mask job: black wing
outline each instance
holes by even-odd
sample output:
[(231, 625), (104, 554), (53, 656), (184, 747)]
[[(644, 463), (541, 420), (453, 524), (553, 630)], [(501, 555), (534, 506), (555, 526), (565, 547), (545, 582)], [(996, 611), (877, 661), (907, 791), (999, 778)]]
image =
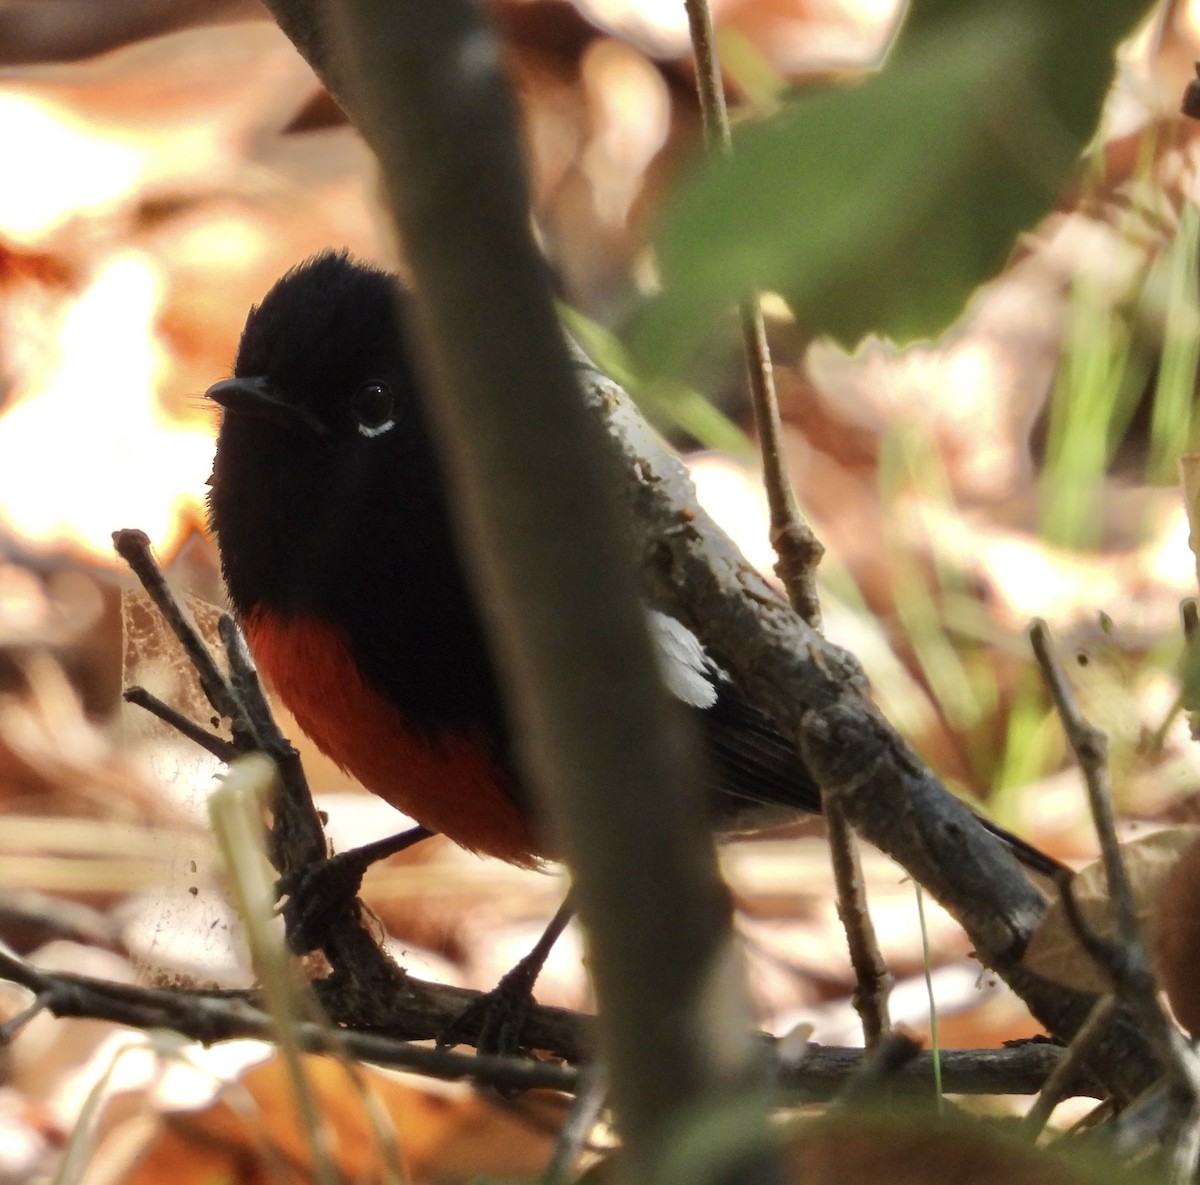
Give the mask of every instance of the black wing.
[(657, 645), (663, 677), (671, 693), (694, 710), (701, 727), (709, 757), (709, 788), (719, 827), (750, 828), (777, 822), (794, 812), (820, 813), (820, 794), (791, 743), (760, 712), (744, 698), (726, 674), (709, 657), (693, 634), (675, 619), (657, 612), (650, 612), (650, 623)]

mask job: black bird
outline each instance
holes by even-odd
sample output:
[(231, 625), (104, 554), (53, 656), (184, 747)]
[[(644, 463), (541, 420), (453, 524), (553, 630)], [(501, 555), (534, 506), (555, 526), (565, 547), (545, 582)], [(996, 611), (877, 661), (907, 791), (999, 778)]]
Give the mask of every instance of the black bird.
[[(328, 251), (287, 272), (248, 315), (231, 378), (212, 386), (207, 395), (224, 409), (208, 499), (230, 599), (260, 668), (316, 745), (378, 795), (429, 829), (441, 832), (468, 849), (530, 867), (551, 854), (514, 760), (511, 730), (481, 619), (458, 554), (443, 478), (417, 393), (410, 346), (399, 325), (404, 296), (393, 276), (341, 254)], [(748, 829), (820, 809), (819, 792), (792, 745), (748, 702), (684, 626), (665, 614), (648, 612), (666, 686), (696, 716), (707, 750), (707, 806), (720, 830)], [(1036, 850), (981, 819), (1029, 863)]]

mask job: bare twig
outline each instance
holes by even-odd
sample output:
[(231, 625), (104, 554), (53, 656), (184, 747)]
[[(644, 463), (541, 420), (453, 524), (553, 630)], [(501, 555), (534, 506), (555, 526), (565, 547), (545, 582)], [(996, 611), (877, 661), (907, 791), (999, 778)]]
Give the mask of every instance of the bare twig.
[(118, 924), (109, 914), (78, 902), (30, 889), (0, 890), (0, 925), (18, 925), (49, 935), (117, 952), (125, 952), (125, 947)]
[(1141, 945), (1132, 890), (1120, 852), (1112, 804), (1112, 794), (1107, 755), (1107, 736), (1085, 719), (1079, 709), (1069, 683), (1052, 653), (1049, 632), (1045, 622), (1036, 619), (1030, 626), (1029, 635), (1037, 662), (1085, 779), (1089, 802), (1096, 828), (1118, 932), (1122, 944), (1130, 949)]
[(1115, 991), (1139, 1017), (1146, 1034), (1167, 1068), (1178, 1104), (1172, 1144), (1172, 1179), (1181, 1182), (1194, 1179), (1200, 1148), (1200, 1059), (1163, 1009), (1137, 921), (1136, 905), (1117, 837), (1107, 754), (1107, 736), (1083, 717), (1071, 687), (1053, 653), (1048, 627), (1039, 619), (1030, 626), (1030, 636), (1037, 662), (1084, 777), (1092, 816), (1096, 828), (1118, 939), (1111, 943), (1095, 933), (1081, 913), (1069, 878), (1060, 879), (1060, 888), (1065, 914), (1082, 945), (1111, 979)]
[(569, 1114), (558, 1133), (553, 1154), (540, 1180), (540, 1185), (565, 1185), (575, 1179), (575, 1166), (605, 1104), (608, 1092), (606, 1076), (599, 1066), (590, 1066), (581, 1072), (576, 1098)]
[[(772, 365), (758, 296), (749, 296), (740, 303), (739, 312), (749, 384), (758, 432), (771, 525), (771, 540), (778, 556), (776, 568), (796, 612), (814, 629), (821, 629), (820, 605), (816, 585), (816, 569), (825, 550), (799, 511), (782, 446), (782, 430)], [(881, 954), (869, 913), (856, 841), (837, 800), (822, 790), (822, 807), (826, 816), (838, 911), (844, 928), (857, 983), (853, 1002), (862, 1019), (866, 1042), (871, 1045), (889, 1030), (888, 997), (893, 982)], [(710, 152), (728, 155), (732, 150), (729, 122), (708, 0), (685, 0), (697, 73), (697, 84), (706, 141)]]
[(823, 627), (815, 572), (826, 550), (800, 510), (787, 470), (775, 384), (763, 316), (757, 299), (742, 302), (739, 312), (743, 336), (746, 343), (749, 385), (764, 466), (764, 486), (767, 493), (770, 522), (770, 540), (777, 554), (775, 568), (797, 613), (816, 630)]
[[(42, 971), (0, 950), (0, 978), (28, 989), (36, 998), (29, 1015), (46, 1010), (58, 1016), (103, 1020), (143, 1030), (166, 1028), (207, 1045), (240, 1038), (270, 1040), (272, 1022), (250, 992), (143, 987), (77, 975)], [(580, 1088), (579, 1071), (560, 1064), (516, 1058), (467, 1055), (412, 1045), (410, 1041), (431, 1039), (481, 993), (409, 979), (415, 994), (392, 1012), (389, 1029), (370, 1032), (343, 1028), (332, 1036), (323, 1026), (299, 1025), (299, 1039), (309, 1052), (341, 1051), (362, 1060), (448, 1079), (474, 1080), (500, 1090), (546, 1088), (572, 1093)], [(942, 1051), (945, 1091), (956, 1094), (1036, 1094), (1067, 1052), (1046, 1042), (1027, 1042), (1009, 1048)], [(862, 1049), (814, 1046), (778, 1069), (780, 1086), (795, 1103), (834, 1099), (865, 1059)], [(557, 1056), (577, 1060), (585, 1054), (591, 1018), (562, 1009), (533, 1006), (527, 1020), (525, 1039)], [(922, 1052), (894, 1074), (899, 1083), (927, 1086), (933, 1082), (930, 1053)], [(1072, 1081), (1072, 1091), (1100, 1098), (1104, 1086), (1085, 1072)]]
[(0, 1027), (0, 1046), (8, 1043), (31, 1021), (43, 1012), (49, 1011), (53, 1012), (57, 994), (54, 989), (46, 989), (39, 993), (30, 1004), (6, 1020)]
[[(759, 438), (771, 526), (771, 540), (778, 556), (776, 570), (796, 611), (813, 629), (821, 629), (821, 615), (815, 572), (825, 549), (801, 514), (788, 473), (782, 445), (782, 432), (771, 358), (758, 296), (749, 296), (740, 303), (739, 312), (748, 380)], [(729, 122), (708, 0), (685, 0), (696, 67), (698, 92), (706, 144), (712, 154), (728, 155), (732, 150)]]
[(1045, 1126), (1056, 1106), (1068, 1096), (1077, 1077), (1082, 1074), (1104, 1031), (1114, 1016), (1117, 1004), (1116, 997), (1110, 993), (1098, 999), (1091, 1014), (1075, 1036), (1055, 1068), (1047, 1078), (1033, 1105), (1022, 1120), (1022, 1131), (1029, 1140), (1035, 1141)]
[(861, 1019), (867, 1046), (872, 1046), (889, 1032), (891, 1027), (888, 1002), (894, 980), (886, 965), (877, 941), (866, 898), (866, 889), (856, 842), (836, 795), (822, 790), (821, 798), (829, 840), (829, 847), (837, 892), (837, 911), (845, 932), (856, 984), (852, 1002)]
[[(135, 986), (73, 974), (44, 972), (0, 950), (0, 978), (26, 988), (36, 995), (35, 1006), (24, 1012), (48, 1011), (57, 1016), (105, 1020), (146, 1031), (167, 1028), (206, 1045), (233, 1039), (273, 1040), (274, 1021), (251, 994), (241, 991), (206, 991)], [(478, 1057), (414, 1046), (409, 1041), (429, 1039), (481, 993), (441, 985), (416, 983), (409, 1011), (398, 1007), (390, 1018), (393, 1029), (371, 1032), (340, 1029), (332, 1036), (325, 1026), (300, 1023), (296, 1028), (304, 1049), (314, 1052), (345, 1050), (352, 1057), (445, 1078), (473, 1079), (501, 1090), (542, 1088), (573, 1091), (577, 1072), (556, 1064), (509, 1057)], [(564, 1009), (532, 1008), (528, 1028), (541, 1030), (547, 1048), (574, 1046), (573, 1057), (581, 1056), (590, 1019)], [(576, 1034), (573, 1042), (563, 1039), (568, 1032)]]
[[(1000, 1049), (940, 1050), (943, 1090), (949, 1094), (1036, 1094), (1065, 1055), (1065, 1049), (1052, 1043), (1031, 1041)], [(799, 1102), (819, 1102), (837, 1097), (850, 1077), (870, 1054), (860, 1049), (809, 1046), (803, 1057), (780, 1070), (780, 1083), (790, 1099)], [(903, 1065), (889, 1071), (899, 1085), (929, 1089), (935, 1084), (932, 1052), (921, 1050)], [(1106, 1096), (1107, 1088), (1092, 1075), (1086, 1073), (1073, 1081), (1070, 1088), (1076, 1093), (1098, 1098)]]
[(231, 686), (239, 704), (243, 710), (254, 741), (253, 748), (258, 751), (291, 749), (290, 744), (279, 729), (267, 704), (255, 666), (240, 630), (230, 614), (222, 613), (218, 619), (218, 634), (229, 666)]
[[(328, 848), (320, 818), (316, 810), (298, 752), (285, 737), (275, 721), (241, 631), (229, 614), (222, 614), (218, 620), (218, 631), (229, 663), (231, 684), (244, 713), (249, 733), (255, 746), (274, 760), (280, 772), (279, 790), (271, 806), (274, 817), (268, 839), (268, 854), (273, 865), (285, 879), (326, 858)], [(340, 911), (331, 909), (331, 917)]]
[(148, 712), (179, 733), (204, 749), (219, 761), (229, 763), (241, 752), (237, 745), (211, 732), (140, 686), (131, 686), (123, 692), (125, 701)]
[(239, 753), (266, 752), (280, 767), (282, 794), (272, 806), (276, 816), (272, 830), (270, 856), (276, 869), (285, 876), (324, 857), (328, 846), (296, 751), (276, 726), (239, 629), (226, 613), (217, 622), (232, 673), (228, 680), (175, 596), (154, 557), (147, 536), (141, 531), (129, 529), (113, 533), (114, 547), (134, 573), (183, 648), (210, 703), (218, 713), (232, 721), (233, 743), (223, 741), (139, 687), (129, 689), (125, 698), (151, 712), (226, 763)]
[[(280, 789), (273, 806), (268, 855), (285, 882), (326, 858), (328, 847), (298, 754), (278, 729), (239, 630), (226, 614), (218, 622), (232, 676), (228, 682), (175, 599), (141, 531), (121, 531), (114, 536), (114, 542), (164, 616), (164, 620), (180, 640), (199, 677), (210, 684), (210, 703), (215, 697), (233, 721), (234, 746), (238, 753), (266, 752), (280, 771)], [(334, 972), (312, 986), (333, 1021), (359, 1024), (384, 1030), (399, 1001), (420, 998), (422, 992), (386, 954), (365, 927), (354, 891), (343, 895), (329, 894), (323, 899), (319, 924), (310, 913), (293, 909), (284, 916), (291, 927), (288, 940), (296, 947), (314, 936)], [(184, 732), (193, 739), (201, 727), (193, 722)], [(294, 929), (299, 918), (305, 922), (304, 936)], [(436, 1036), (438, 1029), (423, 1035)]]
[(684, 0), (696, 70), (696, 82), (705, 141), (708, 151), (713, 154), (727, 155), (731, 152), (732, 142), (723, 83), (715, 43), (714, 28), (707, 0)]
[(231, 671), (228, 680), (172, 591), (143, 532), (129, 529), (114, 533), (114, 547), (134, 573), (183, 648), (212, 707), (232, 722), (233, 742), (227, 742), (138, 686), (126, 689), (125, 700), (148, 711), (226, 764), (239, 754), (260, 751), (274, 758), (282, 773), (280, 802), (272, 804), (278, 816), (272, 829), (270, 859), (283, 876), (324, 857), (326, 850), (323, 832), (297, 753), (277, 727), (241, 634), (229, 614), (222, 614), (217, 623)]
[(122, 529), (113, 534), (114, 548), (135, 574), (185, 651), (197, 673), (202, 691), (217, 715), (230, 719), (237, 739), (237, 731), (243, 724), (236, 700), (226, 680), (201, 637), (171, 591), (162, 572), (154, 558), (148, 537), (139, 529)]

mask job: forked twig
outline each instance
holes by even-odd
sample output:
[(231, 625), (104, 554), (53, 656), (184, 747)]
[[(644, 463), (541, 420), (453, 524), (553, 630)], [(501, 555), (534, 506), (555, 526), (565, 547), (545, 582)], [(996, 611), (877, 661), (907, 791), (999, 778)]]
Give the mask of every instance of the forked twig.
[(226, 680), (194, 625), (175, 597), (153, 555), (149, 539), (144, 532), (136, 529), (123, 529), (113, 533), (113, 547), (133, 572), (182, 646), (196, 672), (203, 694), (218, 715), (231, 720), (236, 738), (238, 729), (243, 723), (238, 705)]
[(1171, 1143), (1171, 1178), (1180, 1183), (1194, 1179), (1200, 1154), (1200, 1058), (1162, 1008), (1155, 979), (1140, 933), (1132, 887), (1123, 861), (1116, 829), (1106, 735), (1083, 716), (1066, 675), (1054, 655), (1048, 626), (1040, 618), (1031, 624), (1029, 634), (1038, 665), (1084, 777), (1091, 812), (1097, 833), (1118, 938), (1111, 942), (1095, 932), (1081, 911), (1069, 877), (1058, 878), (1065, 916), (1082, 945), (1109, 977), (1115, 992), (1132, 1009), (1165, 1066), (1177, 1104)]

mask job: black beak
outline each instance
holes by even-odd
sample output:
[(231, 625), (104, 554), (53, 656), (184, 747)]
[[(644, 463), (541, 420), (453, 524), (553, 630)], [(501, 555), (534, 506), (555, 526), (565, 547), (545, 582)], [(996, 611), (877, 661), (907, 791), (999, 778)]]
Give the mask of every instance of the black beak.
[(314, 434), (324, 434), (326, 430), (319, 420), (303, 407), (284, 401), (271, 393), (267, 379), (260, 377), (234, 377), (213, 384), (204, 395), (229, 413), (266, 419), (282, 426), (301, 427)]

